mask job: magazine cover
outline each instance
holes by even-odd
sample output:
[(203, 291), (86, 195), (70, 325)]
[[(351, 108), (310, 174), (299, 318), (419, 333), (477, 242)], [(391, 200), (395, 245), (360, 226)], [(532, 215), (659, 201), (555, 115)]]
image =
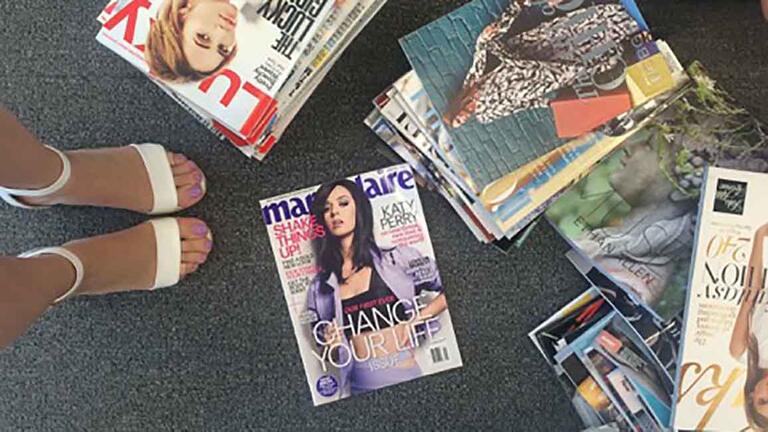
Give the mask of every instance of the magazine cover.
[(407, 165), (403, 164), (342, 179), (261, 201), (262, 215), (268, 231), (308, 382), (315, 406), (462, 366), (461, 359), (413, 173)]
[(768, 429), (768, 303), (766, 296), (766, 240), (768, 233), (768, 214), (764, 199), (768, 194), (768, 175), (757, 173), (710, 167), (707, 171), (700, 209), (696, 243), (690, 273), (690, 288), (687, 301), (674, 422), (676, 428), (718, 431), (763, 431)]
[(548, 219), (572, 245), (593, 262), (595, 266), (665, 320), (677, 315), (683, 307), (693, 241), (699, 193), (705, 164), (768, 172), (768, 143), (765, 130), (755, 118), (737, 104), (709, 77), (697, 62), (687, 69), (692, 78), (691, 83), (669, 102), (669, 106), (653, 118), (624, 142), (622, 150), (606, 159), (549, 208), (546, 213)]
[(319, 26), (333, 7), (333, 0), (288, 0), (279, 2), (244, 0), (193, 2), (185, 0), (118, 0), (110, 3), (98, 18), (103, 25), (96, 39), (144, 72), (197, 106), (202, 107), (228, 128), (245, 138), (259, 137), (275, 107), (274, 98)]
[(530, 0), (475, 0), (403, 38), (401, 45), (448, 129), (458, 153), (479, 188), (562, 145), (568, 140), (595, 129), (633, 107), (632, 96), (626, 82), (626, 68), (657, 52), (633, 0), (579, 0), (564, 2), (549, 2)]

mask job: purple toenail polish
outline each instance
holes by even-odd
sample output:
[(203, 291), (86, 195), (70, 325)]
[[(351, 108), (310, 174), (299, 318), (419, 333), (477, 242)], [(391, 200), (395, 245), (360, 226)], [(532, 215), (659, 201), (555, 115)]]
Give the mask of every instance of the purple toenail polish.
[(213, 244), (214, 243), (210, 240), (206, 240), (205, 245), (206, 250), (208, 251), (212, 250)]
[(197, 186), (194, 186), (190, 191), (190, 193), (191, 197), (196, 198), (200, 197), (202, 195), (202, 191), (201, 187)]
[(200, 172), (196, 173), (194, 177), (195, 181), (199, 183), (200, 182), (203, 180), (203, 176), (202, 173), (198, 173)]
[(194, 232), (198, 235), (202, 235), (200, 236), (207, 234), (208, 230), (207, 226), (203, 224), (199, 224), (194, 227)]

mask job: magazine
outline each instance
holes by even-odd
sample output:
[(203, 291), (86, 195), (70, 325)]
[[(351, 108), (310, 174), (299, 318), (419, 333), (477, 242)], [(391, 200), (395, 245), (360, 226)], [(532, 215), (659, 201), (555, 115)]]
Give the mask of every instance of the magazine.
[(487, 232), (495, 239), (503, 239), (504, 235), (493, 218), (476, 197), (458, 183), (462, 181), (456, 174), (437, 153), (434, 147), (425, 134), (421, 133), (413, 118), (409, 116), (405, 109), (398, 101), (398, 94), (395, 87), (391, 87), (376, 98), (374, 104), (383, 117), (395, 128), (404, 139), (404, 144), (416, 156), (423, 161), (424, 166), (432, 172), (431, 176), (436, 182), (436, 188), (447, 190), (450, 195), (461, 201), (462, 205), (472, 209), (473, 216), (482, 224), (483, 230)]
[[(452, 183), (480, 201), (486, 219), (507, 238), (511, 238), (541, 214), (572, 183), (591, 169), (594, 164), (615, 149), (621, 140), (598, 133), (589, 134), (583, 138), (571, 140), (545, 155), (507, 174), (478, 191), (461, 160), (448, 133), (421, 82), (414, 72), (410, 72), (393, 84), (392, 89), (385, 92), (389, 98), (396, 100), (404, 113), (396, 111), (387, 116), (393, 124), (411, 122), (420, 133), (407, 134), (408, 139), (441, 169)], [(685, 73), (667, 44), (662, 41), (656, 41), (654, 46), (658, 51), (627, 69), (626, 85), (630, 90), (634, 106), (630, 113), (621, 116), (622, 120), (609, 126), (615, 129), (636, 127), (641, 119), (656, 108), (667, 92), (683, 84), (686, 79)], [(654, 88), (654, 92), (633, 90), (638, 87)], [(621, 136), (624, 132), (608, 134)], [(397, 121), (392, 120), (392, 115), (397, 115)]]
[[(631, 297), (610, 279), (592, 265), (591, 261), (582, 255), (574, 248), (564, 255), (577, 270), (594, 286), (599, 288), (601, 293), (627, 320), (647, 344), (666, 371), (669, 377), (675, 377), (678, 364), (678, 353), (680, 344), (682, 323), (682, 313), (668, 321), (662, 321), (635, 299)], [(671, 388), (667, 390), (672, 394)]]
[[(452, 138), (452, 142), (467, 171), (478, 187), (482, 188), (531, 161), (563, 145), (569, 140), (592, 131), (634, 107), (632, 89), (627, 85), (628, 68), (658, 52), (633, 1), (581, 0), (555, 3), (531, 0), (475, 0), (401, 39), (401, 45)], [(669, 83), (656, 82), (649, 86), (636, 86), (635, 90), (652, 94)]]
[(411, 147), (399, 132), (383, 117), (379, 111), (375, 110), (366, 118), (366, 123), (387, 145), (398, 157), (407, 163), (426, 187), (437, 190), (448, 202), (454, 210), (462, 219), (479, 241), (488, 243), (494, 240), (493, 235), (485, 229), (482, 223), (464, 203), (450, 184), (446, 184), (443, 179), (438, 177), (434, 169), (430, 167), (431, 163)]
[(737, 167), (758, 171), (768, 171), (768, 145), (765, 128), (745, 110), (737, 105), (705, 72), (699, 63), (694, 63), (688, 70), (693, 80), (674, 97), (668, 100), (666, 107), (626, 140), (621, 151), (606, 159), (547, 210), (547, 218), (573, 246), (592, 261), (594, 265), (665, 321), (679, 314), (682, 309), (692, 247), (699, 191), (705, 164), (709, 163), (724, 167)]
[(406, 164), (391, 167), (323, 184), (261, 201), (262, 215), (268, 231), (290, 315), (314, 404), (319, 405), (462, 366), (462, 363), (413, 173)]
[(765, 198), (768, 194), (768, 174), (709, 167), (705, 174), (689, 281), (690, 286), (685, 311), (685, 324), (673, 425), (680, 429), (718, 431), (765, 430), (768, 417), (765, 402), (768, 388), (766, 379), (766, 343), (768, 339), (768, 307), (766, 303), (766, 262), (765, 247), (767, 234)]
[(179, 0), (118, 0), (109, 3), (97, 19), (103, 25), (96, 39), (187, 102), (187, 106), (200, 108), (221, 125), (220, 132), (231, 136), (242, 145), (259, 146), (259, 154), (276, 141), (266, 131), (274, 122), (277, 109), (275, 98), (334, 5), (333, 0), (262, 2), (239, 0), (206, 3), (189, 9)]
[(320, 49), (309, 63), (298, 67), (296, 74), (284, 87), (278, 97), (278, 102), (281, 108), (271, 134), (277, 138), (281, 137), (290, 123), (298, 113), (311, 94), (319, 85), (345, 50), (385, 4), (387, 0), (345, 0), (339, 8), (342, 12), (335, 18), (341, 21), (331, 36), (325, 40)]

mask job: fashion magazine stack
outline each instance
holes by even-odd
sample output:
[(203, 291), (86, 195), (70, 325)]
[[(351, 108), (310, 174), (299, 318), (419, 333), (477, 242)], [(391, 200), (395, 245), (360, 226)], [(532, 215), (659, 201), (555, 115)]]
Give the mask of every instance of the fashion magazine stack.
[(247, 156), (261, 161), (273, 147), (290, 123), (345, 49), (387, 0), (295, 0), (273, 1), (235, 0), (216, 2), (194, 2), (187, 0), (115, 0), (110, 2), (98, 17), (101, 27), (96, 39), (144, 73), (218, 137), (233, 144)]
[(531, 225), (554, 199), (621, 144), (630, 132), (685, 80), (682, 68), (665, 42), (654, 39), (633, 0), (580, 0), (567, 2), (475, 0), (403, 38), (399, 41), (413, 69), (374, 99), (375, 108), (366, 123), (433, 188), (445, 197), (479, 240), (506, 249), (520, 241)]
[[(741, 330), (753, 332), (757, 307), (746, 298), (750, 287), (743, 284), (751, 277), (744, 266), (761, 266), (747, 261), (753, 232), (761, 226), (757, 220), (724, 215), (723, 204), (713, 204), (713, 199), (728, 202), (728, 192), (733, 185), (734, 206), (750, 197), (764, 196), (757, 185), (748, 197), (743, 177), (757, 183), (768, 170), (768, 130), (718, 86), (697, 62), (687, 69), (691, 80), (664, 103), (664, 108), (653, 115), (625, 141), (620, 151), (602, 161), (596, 168), (550, 206), (545, 216), (575, 248), (567, 255), (593, 286), (612, 292), (622, 292), (635, 311), (648, 316), (657, 329), (677, 329), (667, 333), (671, 342), (685, 333), (681, 358), (667, 372), (676, 377), (677, 389), (665, 399), (661, 426), (672, 428), (671, 409), (675, 409), (675, 430), (744, 430), (749, 425), (761, 424), (759, 399), (749, 393), (761, 387), (746, 387), (758, 381), (744, 381), (749, 358), (745, 353), (755, 334), (742, 333), (729, 340), (737, 318), (743, 317)], [(575, 398), (581, 409), (595, 408), (596, 400)], [(614, 389), (604, 379), (600, 390), (610, 397)], [(564, 374), (562, 365), (545, 354), (559, 375)], [(709, 260), (710, 253), (728, 255), (723, 261)], [(588, 347), (600, 342), (588, 335), (582, 340)], [(628, 414), (622, 418), (636, 426), (641, 422)], [(568, 337), (558, 345), (558, 351), (572, 344)], [(750, 209), (755, 216), (763, 209), (755, 203)], [(617, 397), (611, 402), (620, 407), (628, 404)], [(718, 189), (713, 181), (730, 176)], [(591, 425), (597, 417), (583, 416), (586, 424)], [(586, 335), (589, 331), (598, 324), (584, 323)], [(654, 336), (646, 341), (651, 349), (657, 341)], [(760, 380), (758, 369), (753, 369), (752, 379)], [(708, 220), (732, 220), (730, 225)], [(678, 397), (676, 408), (668, 402)], [(754, 346), (748, 355), (758, 355)], [(683, 320), (687, 294), (687, 313)], [(729, 353), (729, 345), (738, 349)], [(661, 356), (659, 364), (667, 366)]]
[(314, 404), (319, 405), (458, 367), (462, 364), (442, 284), (413, 173), (408, 165), (399, 165), (330, 182), (261, 201), (262, 214), (269, 235), (291, 320)]
[(709, 167), (703, 177), (704, 186), (699, 212), (686, 306), (683, 345), (678, 373), (678, 395), (674, 415), (674, 427), (678, 429), (719, 431), (764, 430), (768, 427), (768, 379), (768, 344), (768, 308), (766, 296), (766, 247), (768, 236), (768, 214), (765, 199), (768, 194), (768, 174)]

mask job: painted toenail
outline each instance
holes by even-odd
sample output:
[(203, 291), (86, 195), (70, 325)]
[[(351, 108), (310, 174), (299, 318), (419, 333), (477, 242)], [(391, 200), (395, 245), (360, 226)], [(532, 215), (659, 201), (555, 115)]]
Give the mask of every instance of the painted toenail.
[(210, 240), (206, 240), (205, 245), (205, 249), (208, 251), (212, 250), (213, 244), (214, 243)]
[(197, 198), (201, 196), (202, 195), (202, 191), (201, 187), (197, 186), (194, 186), (190, 191), (190, 196), (194, 198)]
[(208, 230), (207, 226), (203, 224), (199, 224), (194, 227), (194, 231), (196, 234), (201, 236), (207, 234)]
[(202, 173), (197, 172), (194, 176), (195, 181), (198, 183), (202, 181), (203, 180), (203, 176)]

